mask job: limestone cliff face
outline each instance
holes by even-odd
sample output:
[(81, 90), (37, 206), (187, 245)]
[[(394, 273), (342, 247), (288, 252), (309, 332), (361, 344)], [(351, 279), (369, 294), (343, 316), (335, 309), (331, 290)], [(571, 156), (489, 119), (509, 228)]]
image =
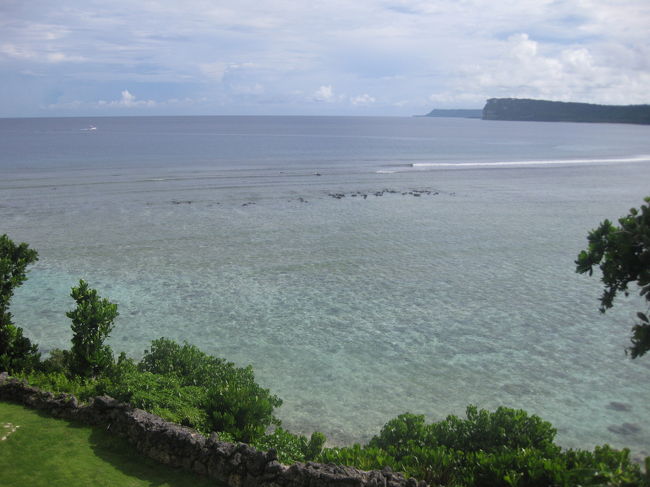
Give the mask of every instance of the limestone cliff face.
[(631, 105), (625, 106), (605, 105), (525, 99), (503, 98), (494, 98), (488, 100), (483, 110), (483, 120), (540, 121), (582, 122), (603, 123), (619, 123), (650, 124), (650, 105)]

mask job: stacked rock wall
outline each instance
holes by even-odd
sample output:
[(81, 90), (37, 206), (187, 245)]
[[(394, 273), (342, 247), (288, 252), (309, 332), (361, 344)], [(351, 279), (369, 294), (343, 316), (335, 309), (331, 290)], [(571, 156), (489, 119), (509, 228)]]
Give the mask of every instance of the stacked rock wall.
[(93, 426), (100, 426), (112, 433), (125, 438), (143, 454), (161, 463), (191, 471), (211, 478), (230, 487), (426, 487), (426, 483), (405, 478), (387, 468), (381, 471), (363, 471), (355, 468), (310, 462), (285, 466), (278, 462), (275, 450), (260, 451), (248, 445), (221, 442), (215, 433), (209, 439), (192, 429), (168, 422), (159, 417), (115, 400), (107, 396), (96, 397), (87, 405), (80, 405), (74, 395), (66, 394), (53, 394), (28, 385), (26, 382), (11, 378), (5, 373), (0, 373), (0, 400), (11, 401), (44, 411), (54, 417), (81, 422)]

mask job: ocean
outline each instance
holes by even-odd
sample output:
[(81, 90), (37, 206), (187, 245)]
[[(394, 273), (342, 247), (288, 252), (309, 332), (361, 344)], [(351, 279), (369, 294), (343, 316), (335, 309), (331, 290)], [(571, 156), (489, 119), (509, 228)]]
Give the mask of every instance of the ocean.
[(616, 220), (650, 194), (650, 126), (486, 121), (469, 119), (350, 117), (119, 117), (115, 118), (0, 119), (0, 232), (37, 250), (40, 257), (10, 306), (16, 322), (43, 351), (70, 347), (71, 329), (64, 312), (74, 308), (69, 289), (81, 278), (120, 306), (110, 345), (138, 359), (151, 341), (162, 336), (191, 343), (243, 366), (252, 364), (259, 382), (285, 400), (278, 413), (285, 427), (297, 433), (325, 432), (331, 444), (366, 442), (391, 418), (408, 410), (438, 421), (449, 414), (463, 415), (466, 406), (522, 408), (555, 424), (560, 445), (586, 449), (602, 443), (631, 448), (636, 455), (650, 454), (650, 357), (631, 360), (624, 354), (640, 299), (619, 297), (613, 310), (599, 314), (600, 279), (575, 274), (575, 256), (587, 245), (586, 234), (606, 218)]

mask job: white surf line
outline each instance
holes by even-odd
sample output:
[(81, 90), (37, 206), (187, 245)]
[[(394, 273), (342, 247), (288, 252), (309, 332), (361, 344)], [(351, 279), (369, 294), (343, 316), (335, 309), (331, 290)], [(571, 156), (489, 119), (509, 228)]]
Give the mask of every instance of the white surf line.
[(2, 425), (4, 429), (8, 430), (4, 436), (0, 438), (0, 441), (4, 441), (21, 426), (17, 425), (13, 425), (12, 423), (6, 423)]
[(411, 166), (415, 168), (420, 167), (441, 167), (496, 166), (517, 166), (540, 165), (578, 164), (616, 163), (650, 161), (650, 155), (644, 155), (635, 157), (619, 158), (595, 159), (569, 159), (547, 160), (508, 161), (486, 162), (443, 163), (412, 163)]

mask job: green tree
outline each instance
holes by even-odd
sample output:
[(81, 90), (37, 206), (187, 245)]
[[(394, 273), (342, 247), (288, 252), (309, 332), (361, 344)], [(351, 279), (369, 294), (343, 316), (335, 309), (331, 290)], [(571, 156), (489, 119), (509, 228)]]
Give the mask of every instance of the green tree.
[(31, 343), (29, 339), (23, 336), (22, 329), (14, 325), (11, 314), (8, 310), (11, 298), (15, 289), (26, 280), (26, 270), (27, 266), (38, 260), (38, 254), (25, 243), (17, 245), (4, 234), (0, 238), (0, 370), (14, 371), (30, 367), (39, 361), (38, 346)]
[[(619, 226), (614, 225), (608, 220), (604, 220), (599, 226), (588, 234), (588, 249), (581, 251), (576, 262), (576, 272), (592, 275), (594, 266), (599, 266), (602, 273), (601, 281), (604, 285), (600, 309), (603, 313), (613, 306), (614, 299), (621, 291), (625, 296), (629, 295), (628, 285), (635, 282), (640, 290), (640, 293), (650, 308), (650, 208), (643, 204), (640, 209), (632, 208), (629, 214), (618, 220)], [(638, 321), (632, 328), (632, 345), (629, 349), (632, 359), (641, 356), (650, 350), (650, 323), (647, 313), (637, 312)], [(650, 204), (650, 197), (645, 197), (644, 201)]]
[(71, 296), (77, 303), (77, 308), (65, 314), (73, 321), (71, 327), (73, 332), (70, 369), (73, 374), (83, 377), (98, 377), (114, 363), (111, 347), (104, 344), (114, 327), (113, 321), (118, 315), (117, 304), (111, 303), (108, 299), (99, 297), (96, 290), (89, 288), (85, 281), (80, 280), (78, 287), (72, 287)]

